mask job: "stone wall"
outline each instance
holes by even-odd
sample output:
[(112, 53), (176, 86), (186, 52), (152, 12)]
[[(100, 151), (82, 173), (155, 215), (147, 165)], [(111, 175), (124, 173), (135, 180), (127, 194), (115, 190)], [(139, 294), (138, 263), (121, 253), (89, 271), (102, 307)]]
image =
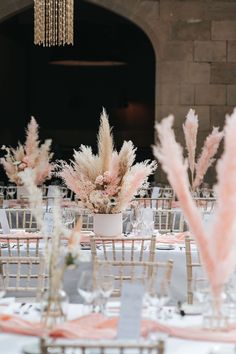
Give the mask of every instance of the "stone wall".
[[(101, 6), (131, 20), (144, 30), (149, 37), (156, 54), (156, 98), (155, 115), (157, 122), (172, 112), (175, 116), (175, 128), (178, 139), (183, 142), (182, 124), (190, 107), (195, 109), (200, 121), (199, 136), (199, 143), (201, 143), (213, 125), (223, 127), (226, 113), (231, 113), (236, 101), (236, 0), (230, 0), (119, 0), (86, 0), (92, 3)], [(0, 17), (4, 10), (9, 16), (10, 6), (14, 12), (21, 7), (27, 6), (33, 1), (21, 0), (1, 0)], [(214, 180), (214, 175), (208, 175), (209, 180)], [(158, 179), (166, 178), (159, 174)]]

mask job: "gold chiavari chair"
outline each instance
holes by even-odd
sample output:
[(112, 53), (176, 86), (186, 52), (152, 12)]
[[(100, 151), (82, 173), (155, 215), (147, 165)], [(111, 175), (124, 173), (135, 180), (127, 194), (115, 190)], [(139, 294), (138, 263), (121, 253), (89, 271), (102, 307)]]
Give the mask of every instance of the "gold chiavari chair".
[(158, 233), (178, 232), (182, 232), (184, 231), (185, 223), (184, 217), (182, 212), (181, 211), (177, 211), (173, 209), (168, 209), (170, 210), (158, 210), (154, 211), (154, 228), (158, 230), (160, 232)]
[[(193, 287), (193, 283), (196, 278), (195, 275), (195, 270), (202, 270), (202, 266), (199, 253), (195, 245), (194, 241), (190, 236), (186, 236), (185, 239), (185, 245), (186, 265), (187, 285), (187, 303), (189, 304), (193, 304), (194, 294)], [(194, 254), (194, 258), (193, 255), (193, 244), (195, 248)]]
[(110, 341), (99, 340), (101, 341), (83, 340), (72, 341), (66, 340), (57, 340), (49, 338), (41, 338), (40, 343), (41, 350), (41, 354), (57, 353), (60, 354), (89, 354), (93, 353), (100, 354), (108, 354), (112, 353), (117, 354), (128, 354), (131, 352), (134, 354), (164, 354), (165, 345), (163, 340), (151, 341), (144, 340), (134, 341), (108, 340)]
[(196, 204), (198, 208), (202, 210), (204, 212), (209, 212), (207, 213), (213, 212), (216, 206), (216, 198), (211, 197), (207, 198), (200, 197), (198, 198), (194, 198)]
[(145, 285), (148, 280), (152, 277), (157, 276), (161, 276), (168, 284), (171, 280), (173, 265), (173, 261), (169, 260), (166, 262), (148, 262), (144, 261), (140, 262), (130, 261), (108, 261), (100, 260), (96, 258), (93, 264), (93, 277), (95, 284), (94, 283), (95, 288), (97, 287), (96, 282), (97, 277), (98, 279), (102, 268), (106, 268), (107, 270), (111, 269), (111, 274), (106, 274), (106, 276), (110, 275), (114, 277), (114, 286), (113, 291), (111, 295), (113, 297), (120, 297), (122, 289), (123, 284), (126, 282), (132, 283), (137, 282)]
[(45, 262), (43, 257), (0, 257), (0, 270), (3, 277), (5, 289), (7, 292), (20, 293), (24, 292), (24, 297), (34, 297), (35, 299), (40, 298), (46, 288), (46, 281), (47, 277), (45, 273)]
[(161, 209), (159, 210), (166, 209), (171, 209), (173, 200), (173, 197), (167, 198), (163, 197), (157, 198), (143, 198), (139, 197), (141, 198), (136, 198), (131, 202), (134, 202), (138, 204), (138, 206), (145, 208), (151, 208), (155, 210)]
[(5, 210), (8, 221), (10, 229), (23, 229), (29, 231), (34, 231), (38, 230), (38, 226), (35, 218), (31, 210), (32, 209), (25, 208), (27, 209), (19, 208), (20, 209), (14, 208), (5, 209)]
[(93, 216), (89, 210), (88, 209), (80, 208), (79, 208), (77, 212), (77, 218), (82, 217), (82, 230), (91, 231), (93, 231)]
[(141, 262), (145, 260), (150, 261), (155, 261), (156, 241), (156, 237), (155, 235), (148, 237), (129, 237), (128, 239), (124, 237), (118, 238), (98, 237), (93, 234), (90, 238), (90, 242), (92, 258), (94, 260), (98, 255), (98, 248), (99, 250), (99, 258), (108, 261), (119, 261), (117, 260), (126, 261), (137, 261)]
[(16, 256), (18, 257), (25, 256), (30, 257), (28, 256), (33, 256), (38, 257), (40, 252), (40, 242), (43, 241), (43, 236), (35, 234), (26, 233), (26, 235), (22, 234), (16, 235), (0, 235), (0, 256), (5, 256), (12, 257)]

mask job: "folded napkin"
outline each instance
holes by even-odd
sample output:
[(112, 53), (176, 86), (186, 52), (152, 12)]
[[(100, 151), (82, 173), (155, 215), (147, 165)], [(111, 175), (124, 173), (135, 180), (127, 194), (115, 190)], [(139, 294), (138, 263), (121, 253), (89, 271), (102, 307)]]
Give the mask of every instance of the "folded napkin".
[[(46, 329), (41, 322), (34, 322), (26, 320), (21, 317), (16, 315), (0, 314), (0, 331), (4, 332), (27, 335), (38, 336), (47, 335), (56, 338), (79, 339), (90, 339), (94, 340), (103, 339), (111, 339), (115, 338), (117, 333), (118, 317), (107, 318), (103, 314), (95, 313), (87, 315), (57, 325), (51, 330)], [(141, 331), (142, 336), (146, 336), (151, 331), (155, 330), (156, 322), (149, 320), (142, 320)]]
[[(27, 335), (38, 336), (42, 336), (47, 335), (55, 338), (78, 339), (87, 339), (96, 340), (103, 339), (107, 340), (116, 338), (118, 321), (119, 317), (114, 317), (106, 318), (103, 314), (93, 313), (57, 325), (51, 330), (46, 329), (42, 323), (29, 321), (15, 315), (0, 314), (0, 331), (4, 332)], [(221, 342), (236, 343), (236, 325), (231, 325), (228, 331), (209, 330), (198, 327), (180, 327), (158, 323), (152, 320), (147, 319), (143, 319), (141, 323), (141, 336), (145, 337), (152, 332), (162, 332), (174, 337), (190, 340), (212, 341)]]
[(190, 232), (184, 232), (180, 233), (168, 233), (160, 235), (158, 235), (156, 239), (157, 241), (158, 242), (172, 244), (184, 243), (185, 241), (185, 236), (190, 234), (188, 233)]

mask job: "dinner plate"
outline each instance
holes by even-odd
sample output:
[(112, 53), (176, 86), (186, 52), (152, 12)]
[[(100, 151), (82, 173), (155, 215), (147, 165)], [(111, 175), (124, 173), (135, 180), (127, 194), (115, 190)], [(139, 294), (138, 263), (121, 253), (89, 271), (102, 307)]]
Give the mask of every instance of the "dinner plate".
[[(123, 248), (121, 244), (115, 244), (114, 246), (115, 250), (122, 250)], [(131, 250), (132, 248), (132, 244), (125, 244), (124, 246), (124, 250)], [(110, 250), (112, 250), (113, 249), (113, 245), (106, 245), (106, 248)], [(134, 245), (133, 248), (133, 250), (137, 250), (138, 248), (138, 246)]]
[(160, 243), (156, 245), (156, 249), (161, 250), (174, 250), (175, 248), (176, 247), (172, 244)]

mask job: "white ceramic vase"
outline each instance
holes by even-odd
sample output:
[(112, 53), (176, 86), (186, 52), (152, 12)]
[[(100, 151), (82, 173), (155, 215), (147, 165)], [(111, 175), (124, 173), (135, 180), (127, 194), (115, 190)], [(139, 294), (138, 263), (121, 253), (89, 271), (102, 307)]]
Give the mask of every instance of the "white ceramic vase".
[(94, 214), (93, 217), (93, 230), (96, 236), (107, 237), (117, 237), (122, 235), (122, 213), (118, 213), (116, 214)]

